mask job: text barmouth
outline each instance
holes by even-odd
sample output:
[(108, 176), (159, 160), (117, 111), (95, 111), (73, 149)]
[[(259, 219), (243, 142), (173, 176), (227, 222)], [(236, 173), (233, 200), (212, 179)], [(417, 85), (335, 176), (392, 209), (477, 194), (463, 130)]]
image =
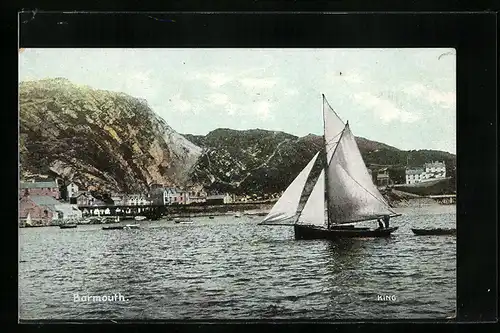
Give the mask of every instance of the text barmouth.
[(80, 295), (76, 292), (74, 295), (74, 302), (122, 302), (129, 301), (120, 293), (116, 293), (113, 295)]

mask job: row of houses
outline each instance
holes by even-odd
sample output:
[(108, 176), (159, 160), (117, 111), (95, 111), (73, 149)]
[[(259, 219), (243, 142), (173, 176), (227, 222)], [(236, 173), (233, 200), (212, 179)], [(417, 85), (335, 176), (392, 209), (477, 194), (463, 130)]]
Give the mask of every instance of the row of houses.
[(405, 171), (406, 180), (406, 184), (414, 184), (427, 181), (441, 179), (446, 178), (446, 166), (445, 162), (434, 161), (430, 163), (425, 163), (423, 167), (411, 168), (407, 168)]
[[(218, 204), (227, 204), (235, 202), (235, 196), (225, 193), (208, 193), (201, 187), (197, 187), (186, 190), (170, 187), (164, 187), (160, 185), (155, 186), (147, 193), (137, 193), (133, 194), (113, 193), (109, 202), (105, 202), (95, 197), (88, 191), (81, 191), (76, 184), (70, 183), (66, 188), (66, 199), (71, 204), (79, 206), (103, 206), (107, 205), (124, 206), (149, 205), (151, 204), (160, 205), (181, 205), (197, 203)], [(62, 200), (61, 195), (57, 181), (48, 180), (42, 181), (20, 182), (19, 198), (27, 196), (46, 196), (51, 197), (56, 200)]]

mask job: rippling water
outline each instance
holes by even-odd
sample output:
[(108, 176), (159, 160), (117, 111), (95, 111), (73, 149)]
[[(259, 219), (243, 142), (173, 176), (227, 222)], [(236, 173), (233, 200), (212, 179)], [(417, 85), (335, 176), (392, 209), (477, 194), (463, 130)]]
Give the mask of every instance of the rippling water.
[[(442, 318), (455, 310), (456, 270), (456, 238), (448, 236), (413, 236), (410, 227), (456, 227), (455, 206), (431, 206), (399, 210), (405, 215), (390, 222), (401, 227), (388, 239), (362, 239), (342, 242), (295, 240), (292, 227), (257, 226), (260, 217), (235, 217), (195, 218), (193, 224), (176, 224), (170, 221), (141, 222), (141, 230), (103, 230), (97, 225), (80, 226), (75, 229), (60, 229), (56, 227), (20, 229), (19, 308), (21, 319), (265, 319), (273, 318), (370, 319)], [(127, 301), (105, 302), (74, 302), (75, 293), (94, 296), (121, 294)], [(379, 296), (395, 296), (397, 300), (379, 301)]]

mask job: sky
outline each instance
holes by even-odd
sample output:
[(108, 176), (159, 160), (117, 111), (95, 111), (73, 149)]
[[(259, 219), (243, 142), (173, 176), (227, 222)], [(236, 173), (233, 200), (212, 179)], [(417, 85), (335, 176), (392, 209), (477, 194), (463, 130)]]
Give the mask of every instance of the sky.
[(456, 54), (454, 49), (224, 49), (94, 49), (24, 49), (19, 55), (19, 80), (24, 81), (58, 77), (64, 77), (76, 84), (88, 85), (94, 88), (122, 92), (147, 100), (150, 107), (179, 133), (204, 135), (217, 128), (248, 129), (257, 128), (285, 132), (299, 136), (310, 134), (322, 135), (323, 127), (321, 94), (325, 94), (329, 103), (344, 121), (348, 121), (354, 135), (385, 143), (400, 149), (433, 149), (456, 153)]

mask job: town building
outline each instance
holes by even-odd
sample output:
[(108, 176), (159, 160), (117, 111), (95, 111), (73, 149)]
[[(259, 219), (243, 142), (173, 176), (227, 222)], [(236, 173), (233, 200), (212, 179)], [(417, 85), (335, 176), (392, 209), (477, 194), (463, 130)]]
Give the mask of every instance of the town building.
[(388, 168), (384, 168), (377, 171), (376, 180), (376, 185), (379, 186), (389, 186), (392, 182), (389, 175)]
[(113, 201), (113, 205), (117, 206), (121, 206), (126, 205), (126, 197), (124, 194), (114, 193), (111, 196), (111, 200)]
[(82, 191), (77, 194), (76, 198), (76, 202), (77, 206), (102, 206), (106, 205), (106, 203), (96, 198), (88, 191)]
[(405, 174), (406, 180), (406, 184), (414, 184), (419, 183), (423, 180), (425, 179), (425, 169), (421, 168), (409, 168), (411, 169), (406, 169)]
[(57, 182), (52, 180), (38, 181), (33, 180), (28, 182), (20, 182), (19, 194), (19, 198), (29, 195), (49, 196), (55, 198), (53, 199), (60, 200), (60, 191)]
[(408, 168), (405, 173), (406, 177), (406, 184), (413, 184), (428, 181), (439, 179), (443, 179), (446, 178), (446, 166), (444, 162), (439, 162), (435, 161), (437, 162), (425, 163), (423, 169), (422, 167), (416, 168)]
[(31, 219), (39, 224), (47, 224), (54, 220), (59, 220), (79, 218), (82, 218), (82, 213), (77, 206), (61, 202), (50, 196), (27, 195), (22, 197), (19, 201), (19, 215), (20, 219), (26, 219), (29, 213)]
[(202, 188), (193, 188), (188, 191), (187, 195), (187, 204), (203, 203), (206, 202), (208, 196), (206, 191)]
[(446, 167), (445, 162), (441, 162), (435, 161), (436, 162), (426, 163), (424, 164), (425, 172), (426, 179), (433, 179), (446, 178)]
[(71, 182), (66, 188), (67, 192), (67, 197), (69, 201), (71, 198), (75, 198), (77, 196), (79, 189), (77, 185), (75, 183)]
[(126, 195), (124, 199), (126, 207), (127, 206), (136, 206), (147, 205), (151, 204), (151, 202), (147, 196), (148, 195), (140, 194), (128, 194), (130, 195)]
[(228, 193), (224, 194), (218, 194), (208, 195), (206, 199), (206, 203), (210, 205), (214, 205), (227, 204), (233, 203), (235, 201), (235, 197), (231, 195)]

